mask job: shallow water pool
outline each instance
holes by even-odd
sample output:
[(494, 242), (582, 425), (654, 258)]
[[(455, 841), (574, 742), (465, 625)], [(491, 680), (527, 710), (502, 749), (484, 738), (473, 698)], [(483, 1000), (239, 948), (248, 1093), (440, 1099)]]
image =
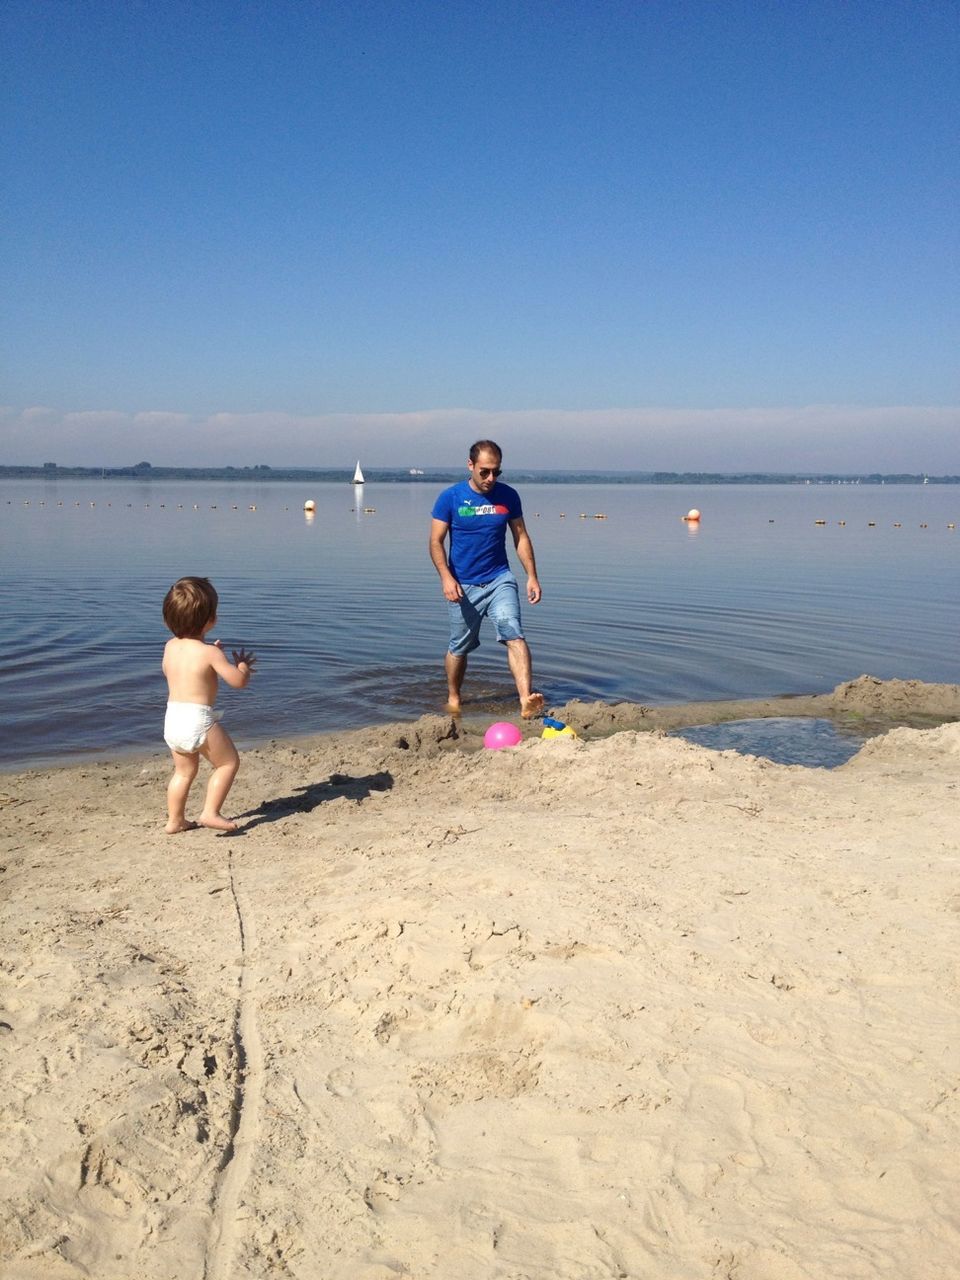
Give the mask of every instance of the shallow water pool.
[(824, 718), (802, 717), (770, 717), (733, 721), (710, 725), (692, 726), (675, 731), (674, 735), (699, 745), (717, 750), (734, 750), (740, 753), (763, 757), (782, 764), (824, 768), (834, 768), (844, 763), (859, 751), (867, 738), (850, 730), (841, 731), (833, 721)]

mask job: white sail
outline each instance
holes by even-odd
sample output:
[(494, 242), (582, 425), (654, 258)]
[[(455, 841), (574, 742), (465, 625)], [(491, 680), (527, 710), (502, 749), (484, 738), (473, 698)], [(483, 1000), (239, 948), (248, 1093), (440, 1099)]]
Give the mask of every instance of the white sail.
[(356, 464), (356, 466), (352, 482), (355, 484), (364, 484), (364, 477), (361, 469), (359, 459)]

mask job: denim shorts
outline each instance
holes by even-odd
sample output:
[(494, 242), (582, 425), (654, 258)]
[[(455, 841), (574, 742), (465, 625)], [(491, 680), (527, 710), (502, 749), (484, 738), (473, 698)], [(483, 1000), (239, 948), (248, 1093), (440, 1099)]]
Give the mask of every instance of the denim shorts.
[(479, 634), (482, 621), (487, 615), (493, 622), (498, 642), (505, 644), (511, 640), (524, 638), (521, 626), (518, 584), (514, 574), (508, 570), (490, 582), (482, 584), (461, 584), (463, 598), (456, 602), (447, 602), (450, 626), (449, 652), (456, 656), (464, 656), (479, 646)]

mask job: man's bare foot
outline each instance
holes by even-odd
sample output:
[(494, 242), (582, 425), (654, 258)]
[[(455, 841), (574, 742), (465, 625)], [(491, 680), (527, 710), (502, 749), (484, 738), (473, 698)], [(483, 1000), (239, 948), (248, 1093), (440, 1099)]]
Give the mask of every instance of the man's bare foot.
[(217, 814), (208, 817), (202, 814), (199, 820), (199, 825), (210, 829), (226, 831), (235, 831), (239, 829), (238, 824)]
[(521, 699), (521, 718), (526, 719), (537, 718), (543, 714), (545, 702), (544, 696), (540, 693), (535, 692)]
[(178, 823), (168, 823), (165, 827), (165, 833), (170, 835), (196, 829), (199, 824), (185, 819)]
[(445, 705), (444, 710), (448, 713), (454, 716), (459, 716), (462, 712), (461, 704), (459, 700), (449, 699)]

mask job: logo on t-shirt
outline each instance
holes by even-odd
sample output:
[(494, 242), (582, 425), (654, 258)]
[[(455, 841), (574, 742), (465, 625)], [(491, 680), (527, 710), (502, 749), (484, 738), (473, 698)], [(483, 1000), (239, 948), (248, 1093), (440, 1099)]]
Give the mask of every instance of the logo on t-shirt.
[(463, 505), (458, 508), (458, 514), (462, 517), (467, 517), (489, 515), (509, 515), (509, 510), (507, 506), (500, 504), (488, 504), (481, 506), (477, 506)]

